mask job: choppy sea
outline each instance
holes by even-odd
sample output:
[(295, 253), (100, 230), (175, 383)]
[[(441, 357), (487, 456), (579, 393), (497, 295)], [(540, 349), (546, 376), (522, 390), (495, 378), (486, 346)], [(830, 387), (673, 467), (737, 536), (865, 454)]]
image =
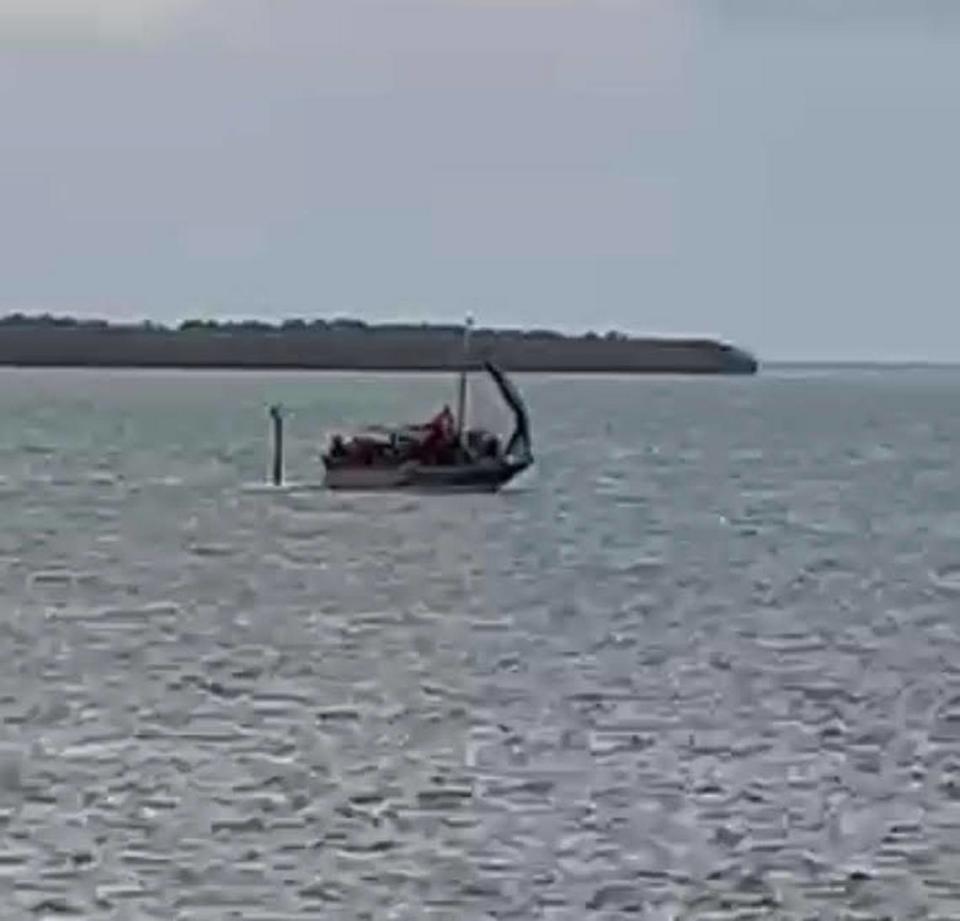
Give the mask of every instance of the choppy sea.
[[(321, 442), (334, 427), (424, 417), (451, 394), (445, 378), (292, 374), (68, 371), (0, 371), (0, 918), (7, 919), (485, 919), (960, 919), (960, 370), (770, 370), (755, 379), (519, 377), (533, 420), (537, 466), (499, 496), (348, 496), (319, 489)], [(287, 406), (287, 486), (268, 488), (267, 404)]]

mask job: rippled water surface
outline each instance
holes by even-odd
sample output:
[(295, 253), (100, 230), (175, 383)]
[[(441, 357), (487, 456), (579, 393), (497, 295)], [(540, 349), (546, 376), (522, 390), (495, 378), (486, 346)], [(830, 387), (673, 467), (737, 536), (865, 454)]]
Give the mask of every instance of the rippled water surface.
[[(960, 918), (960, 371), (770, 373), (753, 380), (519, 379), (532, 411), (539, 465), (498, 497), (339, 497), (319, 491), (318, 440), (333, 424), (419, 418), (450, 394), (445, 379), (338, 376), (7, 371), (0, 374), (0, 918), (271, 919)], [(266, 404), (279, 398), (289, 407), (289, 487), (267, 489)]]

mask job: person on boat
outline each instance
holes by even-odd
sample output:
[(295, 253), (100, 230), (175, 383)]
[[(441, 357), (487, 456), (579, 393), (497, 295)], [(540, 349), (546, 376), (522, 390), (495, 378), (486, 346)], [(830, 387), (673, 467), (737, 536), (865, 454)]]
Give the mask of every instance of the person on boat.
[(431, 433), (439, 441), (448, 441), (452, 439), (455, 429), (455, 422), (454, 417), (449, 405), (444, 405), (443, 409), (428, 423), (428, 427)]
[(427, 463), (439, 463), (443, 456), (447, 454), (455, 439), (455, 420), (449, 405), (445, 405), (441, 411), (426, 425), (426, 435), (421, 446), (421, 459)]

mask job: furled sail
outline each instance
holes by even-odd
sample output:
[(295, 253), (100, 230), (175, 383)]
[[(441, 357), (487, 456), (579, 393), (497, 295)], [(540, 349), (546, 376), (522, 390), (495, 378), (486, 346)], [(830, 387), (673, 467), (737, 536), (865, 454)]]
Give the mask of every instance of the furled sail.
[(518, 456), (527, 460), (532, 460), (532, 444), (528, 414), (522, 398), (519, 393), (501, 369), (491, 362), (486, 360), (484, 367), (493, 379), (505, 401), (510, 407), (514, 414), (515, 420), (515, 429), (508, 442), (505, 451), (506, 456)]

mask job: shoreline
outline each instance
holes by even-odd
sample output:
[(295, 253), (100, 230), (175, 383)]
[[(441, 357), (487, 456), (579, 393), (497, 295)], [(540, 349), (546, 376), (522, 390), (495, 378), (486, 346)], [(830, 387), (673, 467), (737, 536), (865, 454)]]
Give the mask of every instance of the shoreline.
[[(14, 317), (0, 320), (0, 366), (27, 368), (105, 368), (194, 370), (268, 370), (399, 373), (451, 372), (463, 368), (464, 328), (455, 326), (367, 325), (353, 320), (290, 325), (191, 323), (174, 330), (153, 325), (113, 326), (99, 322)], [(552, 332), (478, 329), (471, 332), (468, 366), (477, 366), (488, 357), (514, 373), (615, 374), (754, 375), (760, 364), (746, 351), (719, 340), (683, 338), (634, 338), (618, 333), (567, 336)]]

